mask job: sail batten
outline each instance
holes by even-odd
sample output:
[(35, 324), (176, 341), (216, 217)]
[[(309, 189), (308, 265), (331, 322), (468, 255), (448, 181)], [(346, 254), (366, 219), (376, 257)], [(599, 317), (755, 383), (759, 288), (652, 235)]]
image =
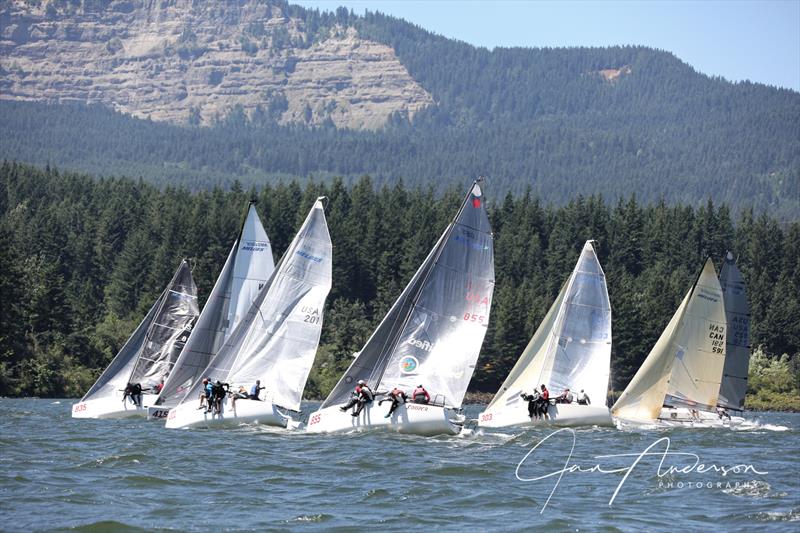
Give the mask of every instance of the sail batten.
[(376, 391), (396, 387), (409, 390), (422, 383), (433, 397), (452, 407), (460, 406), (474, 367), (487, 327), (494, 285), (493, 242), (480, 186), (477, 181), (469, 190), (456, 215), (338, 383), (322, 405), (321, 409), (346, 401), (357, 380), (366, 380)]

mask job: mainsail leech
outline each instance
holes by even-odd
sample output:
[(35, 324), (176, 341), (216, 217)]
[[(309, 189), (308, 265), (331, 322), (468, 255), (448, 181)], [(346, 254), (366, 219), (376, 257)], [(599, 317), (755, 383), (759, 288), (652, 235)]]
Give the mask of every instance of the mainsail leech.
[(736, 410), (743, 410), (747, 387), (750, 353), (750, 341), (749, 334), (750, 314), (745, 282), (733, 259), (733, 255), (729, 251), (719, 276), (724, 298), (726, 317), (728, 326), (727, 331), (726, 355), (718, 402), (721, 407)]

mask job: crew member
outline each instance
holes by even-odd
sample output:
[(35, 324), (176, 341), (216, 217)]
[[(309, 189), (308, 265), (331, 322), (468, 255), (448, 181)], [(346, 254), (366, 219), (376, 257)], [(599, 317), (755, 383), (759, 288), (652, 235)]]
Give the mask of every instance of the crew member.
[(357, 417), (360, 413), (366, 404), (371, 403), (374, 398), (374, 394), (367, 384), (365, 380), (359, 380), (352, 394), (351, 400), (344, 406), (340, 407), (340, 411), (345, 411), (351, 407), (355, 407), (352, 414), (353, 417)]
[(389, 412), (385, 416), (385, 418), (389, 418), (399, 405), (407, 402), (407, 396), (404, 391), (395, 386), (387, 395), (385, 398), (379, 401), (379, 406), (385, 401), (391, 401), (392, 403)]
[(590, 405), (590, 399), (583, 389), (582, 388), (577, 398), (577, 403), (580, 405)]
[(412, 394), (412, 398), (414, 403), (423, 404), (428, 404), (430, 401), (430, 396), (421, 383), (418, 387), (413, 390)]
[(556, 404), (571, 404), (573, 400), (573, 396), (568, 387), (560, 395), (555, 398)]
[(521, 393), (522, 399), (528, 402), (528, 406), (527, 404), (529, 418), (533, 419), (535, 418), (539, 418), (539, 404), (541, 396), (537, 388), (534, 388), (533, 393), (529, 395), (530, 394)]
[(264, 389), (265, 388), (260, 386), (260, 380), (256, 380), (255, 384), (251, 387), (249, 397), (249, 399), (255, 400), (259, 400), (260, 391)]

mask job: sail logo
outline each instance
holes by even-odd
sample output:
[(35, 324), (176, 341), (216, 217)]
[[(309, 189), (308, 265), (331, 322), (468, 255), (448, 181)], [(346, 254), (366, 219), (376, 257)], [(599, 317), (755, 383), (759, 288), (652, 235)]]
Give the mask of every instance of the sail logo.
[(484, 245), (478, 242), (478, 236), (473, 232), (463, 228), (461, 228), (460, 234), (455, 235), (453, 238), (454, 241), (467, 247), (479, 251), (483, 251), (489, 249), (488, 245)]
[(414, 357), (409, 355), (402, 358), (399, 362), (399, 366), (401, 373), (408, 374), (412, 373), (416, 371), (419, 365), (418, 360)]
[(433, 348), (435, 346), (428, 341), (424, 341), (418, 340), (413, 337), (409, 339), (408, 344), (409, 344), (425, 351), (430, 352)]
[(713, 291), (708, 290), (704, 287), (701, 287), (699, 292), (698, 297), (709, 301), (713, 303), (720, 301), (720, 295), (717, 291), (711, 292)]
[(295, 254), (305, 259), (312, 261), (316, 263), (321, 263), (323, 259), (321, 258), (323, 257), (315, 256), (302, 250), (298, 250)]
[(257, 252), (261, 252), (265, 250), (269, 246), (269, 242), (263, 241), (245, 241), (242, 246), (242, 250), (247, 251)]

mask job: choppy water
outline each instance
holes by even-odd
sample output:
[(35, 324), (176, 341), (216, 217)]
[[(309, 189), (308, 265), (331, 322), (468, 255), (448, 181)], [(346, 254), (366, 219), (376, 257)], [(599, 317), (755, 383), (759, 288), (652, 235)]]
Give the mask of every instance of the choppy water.
[[(1, 399), (0, 404), (0, 529), (7, 531), (32, 530), (124, 531), (301, 530), (363, 530), (395, 531), (426, 527), (453, 530), (468, 527), (474, 531), (547, 529), (551, 531), (740, 530), (747, 526), (785, 531), (800, 527), (800, 414), (754, 414), (747, 429), (689, 429), (621, 431), (613, 429), (579, 429), (575, 434), (575, 448), (570, 463), (587, 468), (599, 463), (605, 469), (630, 466), (636, 457), (594, 458), (606, 454), (639, 454), (661, 437), (669, 437), (669, 451), (698, 455), (703, 464), (729, 468), (741, 463), (761, 472), (673, 472), (658, 476), (660, 457), (644, 457), (620, 488), (613, 505), (608, 505), (624, 474), (566, 473), (548, 501), (557, 477), (527, 482), (518, 480), (514, 472), (530, 450), (554, 430), (481, 431), (467, 436), (426, 438), (383, 433), (316, 435), (248, 426), (233, 430), (166, 430), (161, 423), (138, 420), (73, 420), (70, 416), (71, 401)], [(573, 442), (570, 432), (554, 434), (525, 460), (518, 474), (525, 479), (563, 469)], [(692, 455), (668, 456), (660, 471), (695, 464)], [(667, 443), (662, 440), (651, 451), (663, 453)], [(473, 405), (466, 413), (475, 418), (481, 407)]]

